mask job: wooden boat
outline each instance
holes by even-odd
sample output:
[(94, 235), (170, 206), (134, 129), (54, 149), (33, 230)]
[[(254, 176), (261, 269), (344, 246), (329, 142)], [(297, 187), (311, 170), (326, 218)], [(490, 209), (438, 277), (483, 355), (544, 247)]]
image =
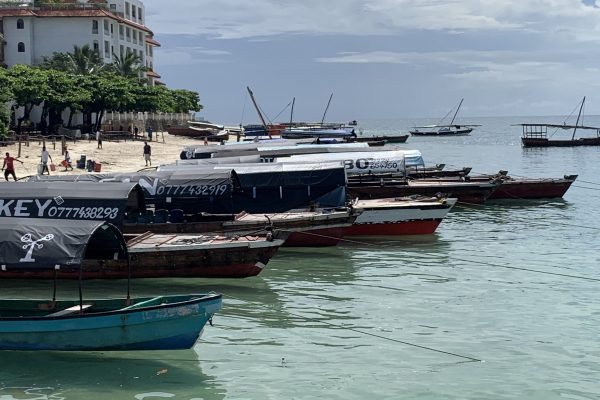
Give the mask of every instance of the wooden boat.
[[(575, 125), (569, 125), (565, 122), (562, 124), (531, 123), (518, 124), (522, 127), (522, 135), (521, 139), (523, 147), (562, 147), (585, 146), (600, 146), (600, 128), (591, 126), (579, 125), (586, 98), (584, 96), (581, 102), (577, 119)], [(553, 134), (560, 130), (572, 131), (571, 138), (559, 139), (555, 139), (551, 138)], [(575, 137), (578, 130), (581, 131), (595, 131), (595, 136), (579, 138)], [(548, 128), (554, 129), (554, 133), (548, 137)]]
[[(460, 136), (469, 135), (477, 125), (454, 124), (454, 121), (464, 100), (462, 98), (449, 124), (439, 124), (416, 127), (416, 126), (408, 132), (412, 135), (419, 136)], [(452, 109), (442, 118), (441, 122), (454, 110)]]
[(405, 143), (410, 135), (398, 135), (394, 136), (384, 135), (377, 135), (375, 136), (359, 136), (352, 138), (346, 139), (350, 142), (378, 142), (382, 141), (386, 143)]
[(290, 247), (314, 247), (335, 246), (342, 238), (347, 228), (351, 226), (359, 214), (354, 210), (343, 208), (336, 209), (320, 209), (314, 210), (302, 209), (292, 210), (282, 213), (251, 214), (244, 212), (237, 214), (222, 215), (208, 214), (199, 214), (191, 216), (186, 216), (186, 223), (126, 223), (123, 227), (124, 233), (143, 233), (149, 231), (156, 233), (187, 233), (218, 232), (228, 236), (235, 235), (241, 236), (263, 230), (267, 226), (272, 226), (279, 231), (289, 233), (283, 246)]
[(408, 180), (404, 179), (382, 179), (378, 181), (374, 181), (369, 179), (362, 180), (358, 179), (348, 183), (347, 193), (351, 198), (374, 199), (401, 197), (414, 195), (433, 196), (441, 194), (455, 198), (457, 198), (459, 203), (476, 204), (482, 204), (487, 200), (500, 184), (500, 182), (448, 182), (443, 180), (425, 179)]
[(358, 200), (353, 203), (354, 208), (362, 211), (351, 228), (347, 229), (346, 236), (412, 235), (433, 234), (441, 222), (457, 201), (453, 198), (442, 198), (415, 196), (410, 197), (369, 200)]
[(191, 348), (202, 334), (204, 326), (221, 307), (221, 294), (191, 294), (189, 295), (146, 297), (131, 299), (86, 299), (84, 305), (77, 301), (24, 300), (12, 299), (0, 300), (0, 350), (67, 350), (71, 351), (108, 350), (166, 350)]
[[(20, 277), (46, 273), (54, 278), (54, 294), (52, 300), (22, 300), (16, 299), (0, 300), (0, 350), (135, 350), (180, 349), (192, 347), (200, 335), (205, 325), (221, 307), (221, 294), (195, 294), (138, 298), (132, 299), (129, 295), (129, 278), (126, 298), (83, 300), (81, 280), (87, 277), (84, 270), (87, 263), (120, 262), (128, 265), (128, 252), (122, 235), (115, 226), (105, 222), (82, 220), (63, 220), (12, 218), (2, 217), (0, 221), (0, 278), (6, 278), (22, 273)], [(67, 272), (79, 277), (79, 300), (56, 300), (56, 277)]]
[(211, 128), (203, 128), (191, 126), (172, 126), (167, 128), (167, 132), (171, 135), (178, 136), (183, 136), (191, 138), (198, 138), (203, 139), (205, 138), (209, 141), (225, 141), (229, 139), (229, 132), (224, 130), (215, 130)]
[[(102, 221), (31, 219), (1, 217), (0, 221), (1, 229), (9, 238), (9, 228), (27, 224), (35, 224), (35, 231), (40, 232), (41, 247), (47, 250), (65, 235), (60, 229), (78, 229), (79, 224), (93, 223), (98, 224), (90, 238), (87, 257), (81, 263), (85, 277), (89, 279), (183, 277), (245, 277), (258, 275), (284, 242), (287, 234), (280, 232), (230, 237), (214, 234), (154, 234), (149, 232), (131, 237), (127, 243), (114, 238), (116, 234), (110, 230), (100, 229), (106, 223)], [(80, 274), (76, 270), (60, 268), (56, 270), (36, 269), (10, 269), (0, 272), (0, 278), (65, 279), (78, 279)], [(31, 234), (27, 237), (24, 232), (15, 242), (23, 241), (22, 246), (33, 243)], [(93, 257), (99, 252), (101, 256), (106, 252), (121, 255), (109, 259)], [(0, 243), (0, 253), (3, 246), (13, 246), (9, 241)], [(46, 251), (36, 250), (36, 254)], [(53, 247), (60, 248), (60, 243)]]
[(531, 199), (558, 198), (562, 197), (577, 178), (577, 175), (566, 175), (562, 178), (515, 178), (507, 175), (507, 171), (501, 171), (495, 175), (467, 176), (461, 179), (477, 182), (494, 181), (500, 181), (501, 183), (488, 199)]

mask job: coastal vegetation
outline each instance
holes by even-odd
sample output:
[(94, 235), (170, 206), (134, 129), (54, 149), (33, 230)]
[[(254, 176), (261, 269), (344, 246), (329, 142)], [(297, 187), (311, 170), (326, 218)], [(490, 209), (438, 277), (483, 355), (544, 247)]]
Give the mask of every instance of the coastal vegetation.
[[(150, 112), (183, 113), (202, 110), (198, 92), (180, 89), (170, 89), (163, 85), (150, 86), (142, 74), (147, 70), (141, 64), (140, 57), (129, 52), (122, 57), (114, 55), (115, 63), (105, 65), (96, 51), (87, 46), (75, 47), (72, 53), (54, 53), (52, 57), (45, 58), (39, 66), (16, 65), (7, 69), (0, 68), (0, 104), (12, 104), (13, 108), (22, 108), (23, 114), (13, 122), (15, 130), (19, 133), (25, 123), (34, 123), (43, 134), (54, 134), (61, 125), (68, 128), (73, 127), (73, 116), (78, 112), (83, 115), (83, 131), (93, 131), (101, 125), (105, 111), (126, 112)], [(10, 116), (6, 107), (0, 107), (0, 135), (5, 135), (10, 121)], [(33, 107), (42, 107), (39, 121), (31, 121)], [(68, 111), (66, 121), (62, 118)]]

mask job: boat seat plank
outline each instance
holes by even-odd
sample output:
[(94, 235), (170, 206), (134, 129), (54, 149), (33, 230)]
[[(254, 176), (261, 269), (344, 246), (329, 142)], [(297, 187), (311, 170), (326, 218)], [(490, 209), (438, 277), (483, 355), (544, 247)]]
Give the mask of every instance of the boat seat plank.
[(60, 311), (46, 315), (46, 317), (55, 317), (68, 315), (81, 311), (85, 310), (93, 306), (91, 305), (93, 304), (83, 304), (80, 308), (80, 305), (76, 305)]
[(159, 296), (145, 301), (133, 304), (123, 308), (119, 311), (140, 308), (145, 306), (152, 305), (157, 302), (163, 298), (163, 296)]

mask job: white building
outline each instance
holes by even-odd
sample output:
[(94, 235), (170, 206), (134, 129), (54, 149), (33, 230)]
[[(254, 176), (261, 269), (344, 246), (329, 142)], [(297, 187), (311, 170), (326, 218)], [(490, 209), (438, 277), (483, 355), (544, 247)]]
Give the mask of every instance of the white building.
[(41, 63), (44, 57), (50, 57), (55, 52), (72, 52), (75, 45), (80, 47), (86, 44), (97, 50), (105, 63), (113, 63), (113, 55), (124, 56), (128, 51), (139, 55), (143, 63), (149, 70), (146, 74), (150, 84), (161, 84), (160, 77), (153, 69), (153, 49), (161, 44), (153, 39), (153, 33), (145, 24), (145, 11), (143, 3), (138, 0), (67, 0), (62, 4), (35, 7), (27, 2), (19, 2), (14, 5), (0, 4), (0, 65), (9, 67), (16, 64), (35, 65)]

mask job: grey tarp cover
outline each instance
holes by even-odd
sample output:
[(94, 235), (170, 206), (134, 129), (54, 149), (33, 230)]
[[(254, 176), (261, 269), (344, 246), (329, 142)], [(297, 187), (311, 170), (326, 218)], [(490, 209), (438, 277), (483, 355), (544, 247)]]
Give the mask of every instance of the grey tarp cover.
[(17, 269), (21, 270), (32, 269), (54, 269), (57, 265), (62, 269), (77, 269), (81, 266), (90, 242), (96, 241), (95, 248), (90, 250), (96, 259), (124, 259), (127, 255), (127, 249), (122, 235), (114, 225), (101, 221), (75, 220), (32, 219), (24, 218), (6, 218), (0, 217), (0, 266), (2, 270)]
[(88, 181), (31, 181), (27, 182), (6, 182), (0, 183), (0, 217), (46, 218), (106, 220), (112, 223), (121, 224), (126, 210), (136, 210), (144, 208), (144, 195), (140, 186), (135, 183), (112, 183), (100, 186), (96, 182)]

